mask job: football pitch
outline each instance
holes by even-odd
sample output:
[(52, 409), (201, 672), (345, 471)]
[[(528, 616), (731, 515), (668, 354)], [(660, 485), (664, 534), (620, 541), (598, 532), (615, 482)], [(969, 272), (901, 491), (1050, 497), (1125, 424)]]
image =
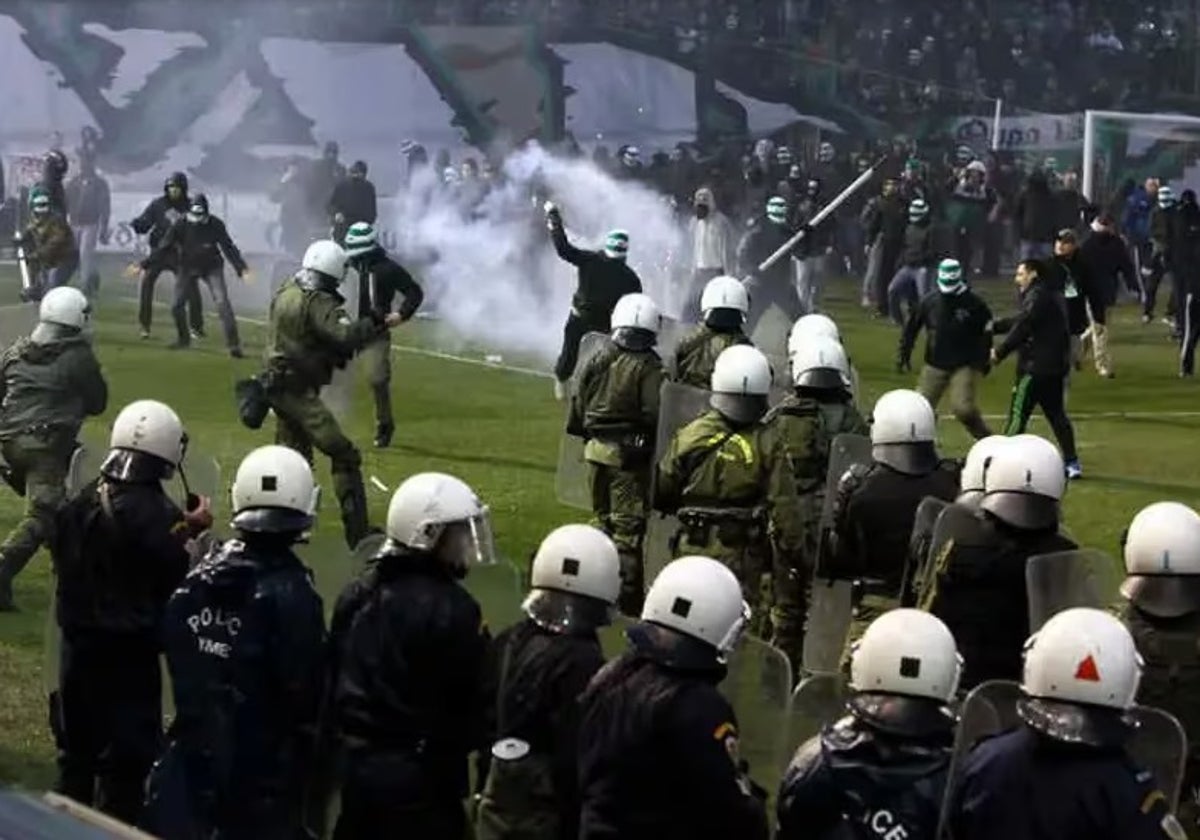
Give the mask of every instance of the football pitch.
[[(541, 538), (556, 525), (583, 520), (587, 514), (559, 505), (554, 496), (554, 475), (564, 408), (552, 396), (551, 379), (529, 368), (549, 369), (549, 362), (514, 361), (522, 370), (505, 369), (484, 360), (499, 349), (455, 346), (463, 358), (453, 358), (437, 325), (417, 320), (394, 331), (393, 399), (398, 429), (391, 449), (370, 448), (373, 423), (366, 384), (359, 383), (347, 429), (364, 454), (364, 473), (391, 489), (414, 472), (433, 470), (455, 474), (472, 485), (491, 509), (498, 549), (516, 565), (525, 565)], [(1141, 325), (1137, 306), (1127, 302), (1109, 315), (1117, 379), (1101, 380), (1088, 365), (1073, 377), (1068, 406), (1074, 420), (1085, 477), (1069, 487), (1065, 504), (1067, 525), (1077, 542), (1118, 555), (1122, 531), (1139, 507), (1164, 499), (1200, 504), (1200, 391), (1194, 381), (1177, 379), (1177, 350), (1161, 324)], [(111, 280), (96, 313), (96, 347), (111, 390), (108, 412), (85, 427), (85, 440), (105, 440), (109, 423), (125, 403), (151, 397), (171, 404), (184, 420), (193, 452), (215, 457), (221, 466), (223, 486), (217, 500), (219, 532), (228, 535), (228, 483), (242, 455), (273, 440), (272, 420), (257, 432), (239, 425), (232, 393), (233, 383), (259, 370), (264, 333), (253, 312), (241, 324), (247, 359), (235, 362), (225, 353), (210, 302), (206, 300), (208, 337), (188, 351), (166, 351), (170, 330), (165, 309), (155, 311), (156, 333), (150, 341), (139, 341), (128, 281)], [(44, 790), (55, 774), (43, 679), (46, 614), (52, 584), (47, 555), (41, 553), (15, 584), (20, 613), (0, 615), (0, 782)], [(860, 374), (864, 414), (879, 393), (915, 384), (923, 343), (915, 353), (913, 374), (895, 373), (896, 328), (865, 317), (853, 301), (856, 291), (848, 281), (831, 287), (829, 305)], [(302, 551), (329, 609), (351, 567), (332, 493), (325, 492), (313, 542)], [(1011, 359), (985, 379), (982, 404), (994, 431), (1002, 428), (1014, 367)], [(943, 453), (954, 458), (965, 454), (970, 439), (952, 418), (943, 417), (939, 426)], [(999, 315), (1016, 305), (1007, 281), (977, 282)], [(24, 501), (0, 487), (0, 528), (6, 531), (16, 524)], [(367, 480), (372, 524), (382, 525), (389, 495)], [(11, 268), (0, 271), (0, 305), (13, 302), (18, 281)], [(329, 489), (328, 463), (318, 456), (317, 481)], [(1029, 431), (1049, 435), (1047, 424), (1037, 417)], [(505, 591), (495, 597), (516, 603), (516, 594)]]

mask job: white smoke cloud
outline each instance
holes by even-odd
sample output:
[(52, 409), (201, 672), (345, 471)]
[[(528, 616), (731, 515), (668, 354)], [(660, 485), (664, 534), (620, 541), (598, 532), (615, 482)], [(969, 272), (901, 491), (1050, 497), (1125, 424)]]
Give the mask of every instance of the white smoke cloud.
[(399, 259), (411, 267), (438, 302), (438, 313), (463, 343), (550, 359), (557, 355), (576, 282), (574, 267), (558, 259), (553, 250), (542, 214), (541, 201), (547, 197), (559, 206), (573, 244), (585, 248), (598, 247), (609, 230), (620, 228), (630, 232), (630, 264), (641, 277), (644, 288), (669, 315), (678, 316), (688, 277), (673, 282), (669, 263), (683, 258), (684, 228), (662, 196), (639, 184), (616, 180), (589, 161), (557, 157), (535, 145), (510, 155), (503, 164), (504, 178), (468, 216), (428, 168), (420, 171), (402, 195), (397, 219), (390, 220), (397, 235)]

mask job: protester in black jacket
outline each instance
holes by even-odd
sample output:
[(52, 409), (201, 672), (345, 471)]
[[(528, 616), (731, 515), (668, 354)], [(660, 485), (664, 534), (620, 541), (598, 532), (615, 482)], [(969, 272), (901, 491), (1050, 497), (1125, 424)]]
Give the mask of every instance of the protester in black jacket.
[(1020, 241), (1020, 259), (1047, 258), (1051, 256), (1053, 243), (1058, 229), (1055, 197), (1050, 188), (1046, 174), (1041, 170), (1036, 170), (1030, 174), (1025, 187), (1018, 196), (1013, 216)]
[(1014, 280), (1021, 294), (1021, 311), (1016, 317), (994, 321), (993, 328), (996, 333), (1008, 333), (1003, 342), (992, 350), (991, 361), (994, 367), (1015, 351), (1018, 355), (1018, 368), (1005, 433), (1010, 436), (1025, 433), (1033, 408), (1040, 405), (1056, 436), (1065, 461), (1068, 477), (1074, 479), (1083, 476), (1076, 449), (1073, 427), (1066, 413), (1064, 399), (1065, 379), (1069, 369), (1070, 339), (1065, 299), (1043, 276), (1047, 269), (1037, 260), (1023, 260), (1018, 265)]
[(1118, 234), (1112, 217), (1102, 213), (1091, 224), (1091, 232), (1080, 246), (1080, 254), (1095, 285), (1095, 294), (1088, 299), (1091, 308), (1092, 330), (1091, 337), (1096, 370), (1102, 377), (1110, 378), (1114, 375), (1107, 328), (1107, 309), (1114, 306), (1122, 280), (1127, 287), (1138, 288), (1139, 281), (1126, 244)]
[(881, 195), (869, 202), (863, 212), (861, 218), (869, 248), (867, 278), (864, 287), (864, 298), (869, 300), (878, 315), (888, 316), (887, 287), (896, 270), (896, 265), (903, 247), (904, 235), (907, 222), (907, 204), (899, 193), (896, 181), (890, 178), (884, 181)]
[(1181, 365), (1180, 376), (1191, 377), (1194, 372), (1194, 358), (1196, 345), (1200, 337), (1200, 207), (1197, 203), (1195, 192), (1189, 189), (1183, 192), (1179, 213), (1180, 255), (1178, 262), (1177, 283), (1180, 297), (1179, 308), (1182, 336)]
[[(168, 230), (188, 212), (188, 178), (184, 172), (175, 172), (166, 179), (163, 189), (163, 195), (152, 200), (130, 224), (135, 233), (148, 236), (148, 244), (152, 252), (156, 249)], [(139, 321), (142, 339), (149, 339), (155, 283), (163, 270), (175, 272), (176, 267), (174, 261), (148, 263), (140, 278), (139, 289)], [(191, 334), (196, 337), (203, 335), (203, 319), (199, 289), (189, 289), (188, 309)]]
[[(1071, 365), (1076, 370), (1081, 369), (1083, 339), (1093, 323), (1093, 313), (1099, 312), (1102, 323), (1104, 318), (1105, 294), (1101, 283), (1092, 272), (1090, 265), (1082, 256), (1075, 232), (1069, 228), (1059, 232), (1055, 245), (1055, 254), (1052, 260), (1046, 263), (1047, 276), (1056, 290), (1062, 293), (1067, 310), (1068, 326), (1071, 337)], [(1101, 373), (1107, 377), (1111, 371)]]
[(358, 222), (364, 222), (373, 225), (377, 218), (377, 205), (375, 185), (367, 178), (367, 164), (359, 159), (350, 166), (348, 176), (338, 182), (334, 189), (329, 202), (329, 210), (334, 233), (333, 239), (343, 245), (345, 234), (350, 226)]
[(993, 315), (986, 303), (969, 289), (963, 275), (963, 268), (957, 260), (945, 259), (938, 266), (937, 289), (926, 295), (909, 318), (901, 334), (898, 358), (898, 369), (905, 372), (911, 368), (911, 356), (917, 336), (922, 328), (927, 329), (925, 355), (917, 389), (936, 410), (943, 394), (949, 389), (953, 414), (977, 440), (991, 434), (978, 409), (976, 395), (980, 379), (989, 369), (988, 358), (991, 342), (990, 327)]

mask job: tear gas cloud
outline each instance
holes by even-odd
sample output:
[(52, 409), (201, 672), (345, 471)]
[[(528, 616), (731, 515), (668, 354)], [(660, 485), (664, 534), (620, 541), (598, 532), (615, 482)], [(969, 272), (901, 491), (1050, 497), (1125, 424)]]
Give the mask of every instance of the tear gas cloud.
[(548, 198), (560, 207), (570, 240), (580, 248), (597, 248), (610, 229), (626, 229), (630, 235), (629, 263), (641, 277), (644, 288), (668, 315), (678, 316), (683, 290), (671, 282), (670, 263), (685, 241), (684, 228), (662, 196), (640, 185), (617, 180), (587, 160), (558, 157), (535, 145), (510, 155), (503, 164), (503, 175), (473, 212), (465, 211), (451, 192), (441, 187), (437, 174), (429, 167), (418, 170), (399, 196), (397, 218), (381, 220), (396, 232), (397, 256), (418, 277), (437, 304), (437, 316), (449, 325), (455, 342), (552, 359), (558, 352), (575, 285), (575, 268), (556, 257), (544, 222), (542, 202)]

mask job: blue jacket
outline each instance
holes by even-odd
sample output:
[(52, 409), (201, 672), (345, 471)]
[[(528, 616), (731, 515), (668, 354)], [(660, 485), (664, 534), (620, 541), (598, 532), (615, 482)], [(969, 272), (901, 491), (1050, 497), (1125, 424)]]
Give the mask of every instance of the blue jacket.
[(1150, 226), (1150, 215), (1155, 204), (1143, 186), (1137, 186), (1127, 199), (1121, 221), (1121, 228), (1128, 237), (1135, 243), (1144, 243), (1149, 240)]

